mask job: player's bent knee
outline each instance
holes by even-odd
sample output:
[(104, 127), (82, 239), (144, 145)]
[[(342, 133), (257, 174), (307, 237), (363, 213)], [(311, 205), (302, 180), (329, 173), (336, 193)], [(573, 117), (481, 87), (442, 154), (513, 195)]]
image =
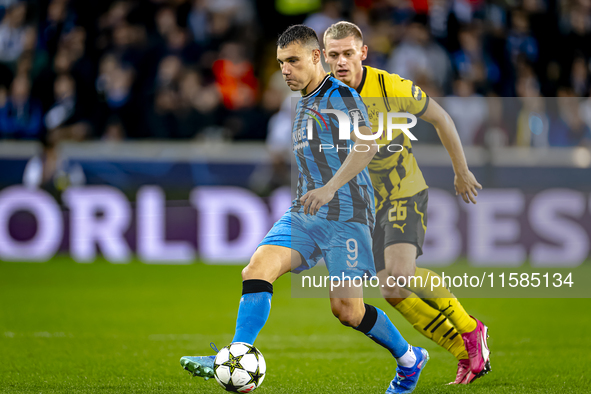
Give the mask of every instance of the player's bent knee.
[(249, 277), (249, 265), (248, 265), (242, 269), (241, 274), (243, 282), (245, 280), (251, 279)]
[(242, 280), (257, 279), (261, 279), (273, 283), (277, 278), (290, 270), (290, 253), (282, 249), (259, 248), (252, 256), (249, 263), (242, 271)]
[(338, 318), (341, 323), (346, 326), (353, 327), (358, 327), (362, 320), (364, 315), (364, 311), (359, 311), (351, 305), (343, 303), (332, 303), (331, 307), (334, 316)]
[(398, 286), (394, 286), (390, 287), (386, 285), (383, 286), (385, 287), (380, 287), (381, 294), (383, 298), (388, 299), (406, 298), (406, 292)]
[(265, 272), (263, 259), (255, 253), (251, 258), (249, 263), (242, 271), (242, 280), (256, 279), (260, 279), (264, 280), (271, 281), (266, 272)]
[(380, 289), (382, 290), (386, 289), (387, 291), (392, 290), (394, 293), (388, 294), (395, 297), (400, 295), (401, 288), (406, 288), (408, 284), (412, 281), (412, 277), (415, 275), (415, 271), (414, 267), (393, 267), (390, 271), (390, 279), (389, 283), (395, 284), (391, 286), (387, 285), (385, 287)]
[(382, 297), (387, 299), (390, 298), (404, 298), (403, 292), (401, 288), (397, 286), (396, 277), (388, 272), (385, 268), (377, 273), (378, 278), (381, 285), (379, 287)]
[(344, 313), (343, 313), (338, 317), (340, 322), (345, 326), (350, 327), (357, 327), (360, 325), (363, 318), (363, 315), (361, 315), (352, 311), (348, 311)]
[(394, 244), (387, 247), (385, 251), (386, 265), (386, 273), (394, 279), (401, 278), (403, 277), (407, 280), (416, 273), (416, 246), (409, 244)]

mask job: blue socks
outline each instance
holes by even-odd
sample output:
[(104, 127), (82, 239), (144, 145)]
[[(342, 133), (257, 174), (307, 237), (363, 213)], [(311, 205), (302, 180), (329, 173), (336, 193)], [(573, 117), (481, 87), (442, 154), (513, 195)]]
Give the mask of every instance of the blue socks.
[(265, 324), (269, 316), (271, 307), (271, 300), (273, 292), (273, 284), (263, 280), (254, 279), (243, 281), (243, 290), (240, 302), (236, 324), (236, 330), (232, 342), (241, 342), (253, 345), (260, 331)]
[(399, 358), (409, 351), (409, 345), (385, 313), (381, 310), (365, 303), (366, 312), (360, 325), (354, 329), (362, 332), (372, 340), (390, 351), (395, 358)]
[[(266, 280), (243, 280), (243, 293), (240, 302), (236, 324), (236, 330), (232, 342), (241, 342), (253, 345), (259, 333), (265, 324), (270, 314), (273, 285)], [(366, 311), (361, 323), (356, 329), (362, 332), (378, 344), (389, 350), (394, 357), (399, 358), (405, 355), (410, 350), (409, 345), (383, 311), (365, 303)]]

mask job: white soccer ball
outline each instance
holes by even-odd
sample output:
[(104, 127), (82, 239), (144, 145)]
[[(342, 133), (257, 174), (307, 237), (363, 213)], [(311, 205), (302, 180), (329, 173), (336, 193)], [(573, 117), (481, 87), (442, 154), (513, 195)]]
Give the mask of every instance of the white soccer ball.
[(216, 380), (225, 390), (234, 392), (245, 393), (250, 393), (263, 383), (266, 371), (266, 364), (262, 353), (253, 346), (243, 343), (233, 343), (220, 350), (216, 356), (214, 363), (214, 375)]

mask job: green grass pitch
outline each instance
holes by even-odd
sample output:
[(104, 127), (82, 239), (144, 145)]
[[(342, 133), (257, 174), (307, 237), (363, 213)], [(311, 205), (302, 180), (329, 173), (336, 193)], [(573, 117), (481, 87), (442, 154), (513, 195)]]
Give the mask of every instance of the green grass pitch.
[[(90, 264), (77, 264), (67, 258), (57, 258), (48, 263), (0, 263), (0, 393), (224, 393), (217, 383), (190, 377), (179, 365), (180, 356), (212, 354), (208, 343), (215, 342), (220, 348), (231, 341), (241, 288), (240, 267), (197, 264), (185, 266), (146, 265), (136, 262), (119, 266), (101, 261)], [(492, 372), (470, 386), (444, 386), (455, 376), (456, 362), (451, 355), (417, 333), (395, 310), (379, 299), (371, 299), (371, 303), (385, 310), (409, 341), (430, 350), (431, 358), (415, 393), (591, 393), (591, 299), (467, 299), (462, 302), (468, 311), (482, 319), (490, 328)], [(389, 353), (352, 329), (341, 326), (331, 314), (328, 299), (299, 299), (291, 297), (290, 277), (276, 281), (271, 317), (255, 343), (267, 359), (268, 371), (265, 381), (256, 393), (383, 393), (394, 374), (395, 364)]]

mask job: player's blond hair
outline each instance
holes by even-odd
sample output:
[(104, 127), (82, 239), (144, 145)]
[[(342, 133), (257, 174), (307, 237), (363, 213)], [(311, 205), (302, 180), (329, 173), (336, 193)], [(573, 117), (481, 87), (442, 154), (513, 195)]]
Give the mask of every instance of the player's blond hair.
[(363, 35), (360, 28), (356, 24), (349, 22), (345, 21), (341, 21), (331, 25), (325, 32), (323, 38), (324, 45), (326, 46), (326, 42), (327, 38), (338, 40), (352, 36), (356, 39), (363, 43)]

